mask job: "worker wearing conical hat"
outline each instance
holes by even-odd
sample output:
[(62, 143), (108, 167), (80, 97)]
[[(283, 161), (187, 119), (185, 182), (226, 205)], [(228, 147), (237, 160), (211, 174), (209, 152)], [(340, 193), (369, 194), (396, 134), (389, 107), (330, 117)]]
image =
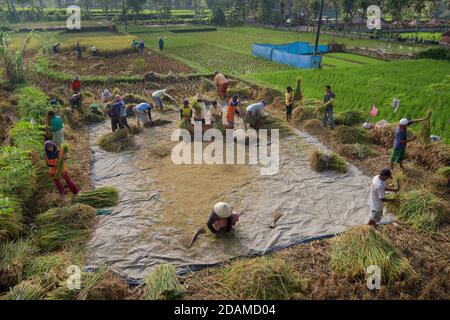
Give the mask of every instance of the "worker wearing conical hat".
[(207, 225), (209, 229), (212, 233), (217, 234), (231, 232), (233, 228), (239, 220), (239, 214), (233, 211), (230, 205), (224, 202), (218, 202), (214, 207), (208, 220)]

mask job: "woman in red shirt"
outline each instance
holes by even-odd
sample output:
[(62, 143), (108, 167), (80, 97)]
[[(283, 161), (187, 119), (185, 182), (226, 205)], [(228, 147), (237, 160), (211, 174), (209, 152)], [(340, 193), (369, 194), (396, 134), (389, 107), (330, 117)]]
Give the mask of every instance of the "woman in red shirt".
[(75, 76), (74, 80), (72, 81), (71, 88), (74, 94), (79, 93), (81, 90), (81, 82), (79, 76)]

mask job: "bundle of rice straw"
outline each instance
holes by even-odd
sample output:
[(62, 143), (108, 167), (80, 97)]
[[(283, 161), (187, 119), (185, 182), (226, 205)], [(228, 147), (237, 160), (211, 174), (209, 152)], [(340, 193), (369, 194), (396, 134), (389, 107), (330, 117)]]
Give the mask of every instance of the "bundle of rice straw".
[(185, 293), (179, 282), (176, 273), (175, 269), (172, 265), (166, 264), (161, 264), (154, 269), (146, 278), (146, 290), (144, 300), (169, 300), (174, 299)]
[(127, 130), (123, 129), (119, 129), (112, 133), (109, 133), (101, 137), (98, 142), (101, 148), (109, 152), (120, 152), (129, 149), (134, 145), (132, 137)]
[(335, 129), (334, 133), (334, 137), (336, 138), (338, 142), (345, 144), (364, 143), (366, 143), (368, 139), (368, 134), (365, 129), (359, 127), (341, 126), (340, 126)]
[(373, 228), (368, 226), (352, 228), (332, 240), (330, 256), (330, 265), (333, 270), (338, 273), (353, 278), (363, 278), (366, 274), (366, 269), (371, 266), (378, 266), (381, 270), (382, 275), (381, 280), (384, 284), (399, 280), (408, 280), (416, 275), (408, 260), (386, 239)]
[(37, 284), (27, 280), (21, 282), (12, 288), (10, 290), (3, 298), (5, 300), (40, 300), (44, 299), (45, 295), (45, 290)]
[(327, 170), (333, 170), (344, 173), (348, 172), (348, 166), (344, 160), (336, 154), (328, 155), (322, 153), (316, 150), (311, 152), (309, 162), (311, 167), (314, 171), (321, 172)]
[(79, 193), (76, 198), (76, 202), (85, 204), (90, 206), (94, 208), (106, 208), (113, 207), (117, 205), (119, 199), (118, 190), (113, 187), (102, 187), (92, 191), (87, 191)]
[(63, 143), (61, 147), (63, 156), (60, 158), (57, 164), (56, 175), (55, 173), (55, 178), (60, 179), (61, 179), (63, 172), (64, 165), (65, 159), (68, 154), (70, 149), (68, 144)]

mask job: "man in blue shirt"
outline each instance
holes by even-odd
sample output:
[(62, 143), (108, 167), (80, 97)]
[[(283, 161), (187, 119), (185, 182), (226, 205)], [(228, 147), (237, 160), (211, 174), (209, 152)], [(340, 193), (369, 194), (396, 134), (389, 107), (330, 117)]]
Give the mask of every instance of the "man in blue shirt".
[(153, 107), (153, 106), (147, 103), (141, 103), (134, 107), (134, 113), (135, 111), (138, 126), (139, 126), (141, 121), (142, 121), (144, 126), (151, 122), (152, 120), (151, 111)]
[(334, 103), (336, 98), (335, 94), (331, 91), (331, 86), (327, 84), (326, 89), (326, 90), (323, 101), (324, 112), (323, 117), (323, 127), (327, 127), (327, 122), (329, 122), (331, 129), (334, 129), (335, 125), (333, 116), (334, 117), (333, 113)]
[(391, 161), (391, 169), (394, 169), (394, 164), (399, 164), (402, 170), (403, 168), (404, 170), (403, 161), (405, 158), (406, 152), (406, 148), (408, 143), (416, 140), (416, 137), (411, 137), (413, 138), (408, 139), (408, 133), (407, 129), (410, 125), (426, 121), (429, 118), (425, 117), (427, 118), (413, 120), (403, 119), (400, 120), (399, 125), (396, 130), (395, 135), (394, 141), (393, 150)]

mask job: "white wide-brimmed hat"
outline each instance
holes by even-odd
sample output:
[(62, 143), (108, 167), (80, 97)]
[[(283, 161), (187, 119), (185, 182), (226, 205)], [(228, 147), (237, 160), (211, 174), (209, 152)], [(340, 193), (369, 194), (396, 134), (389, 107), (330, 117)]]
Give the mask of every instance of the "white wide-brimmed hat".
[(399, 123), (400, 125), (404, 126), (409, 124), (409, 123), (408, 119), (401, 119)]
[(228, 218), (232, 215), (232, 210), (229, 204), (222, 202), (218, 202), (214, 207), (214, 211), (218, 217), (225, 219)]

